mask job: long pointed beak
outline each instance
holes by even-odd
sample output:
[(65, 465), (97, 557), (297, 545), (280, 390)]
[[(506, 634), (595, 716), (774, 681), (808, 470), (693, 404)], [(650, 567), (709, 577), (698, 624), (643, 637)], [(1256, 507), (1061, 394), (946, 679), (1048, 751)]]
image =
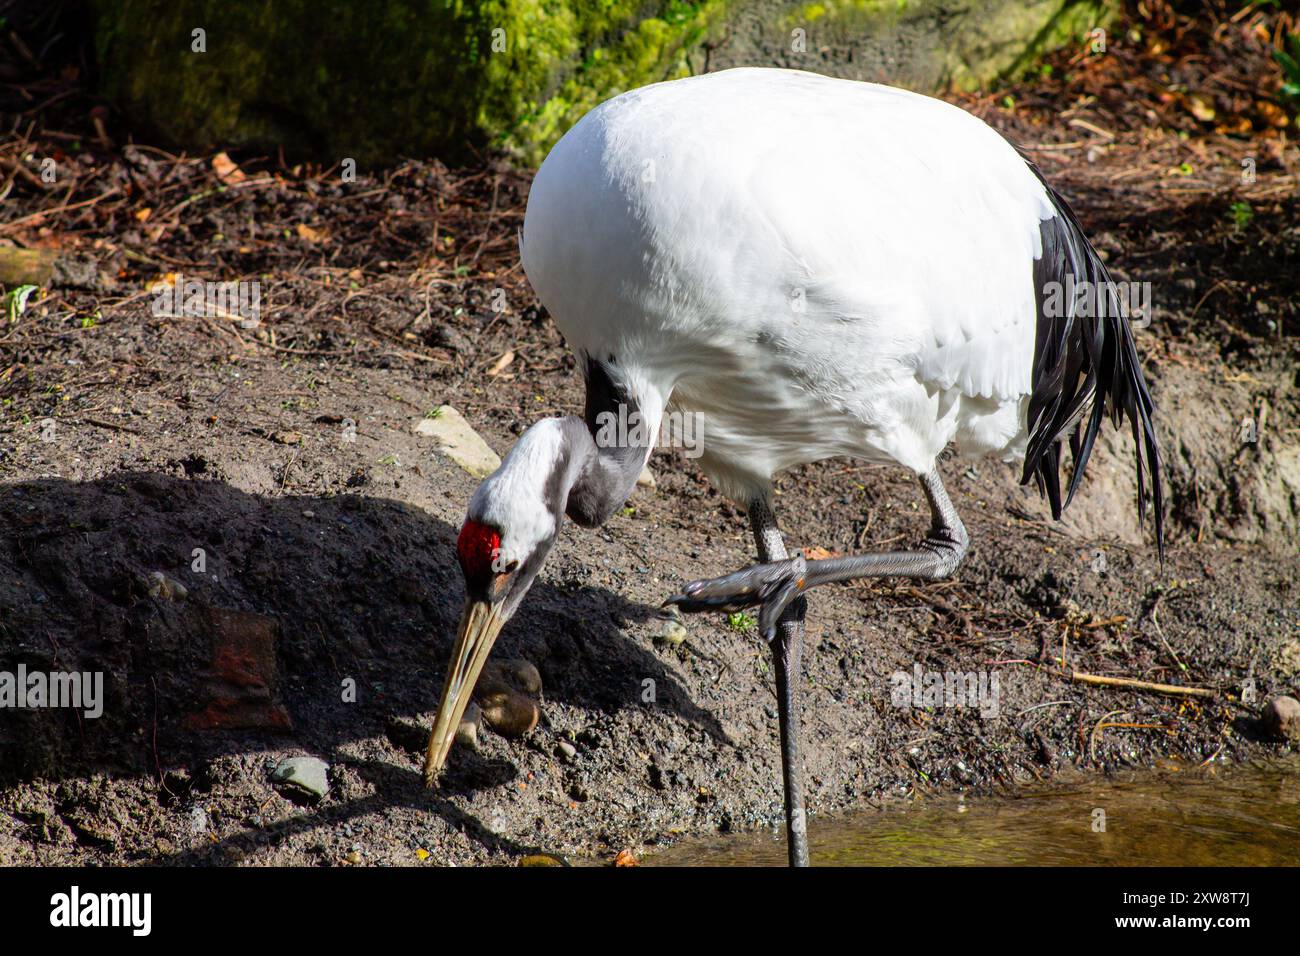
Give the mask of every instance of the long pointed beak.
[(505, 620), (501, 615), (499, 606), (483, 601), (469, 601), (465, 606), (428, 748), (424, 770), (425, 786), (432, 786), (445, 763), (458, 727), (478, 678)]

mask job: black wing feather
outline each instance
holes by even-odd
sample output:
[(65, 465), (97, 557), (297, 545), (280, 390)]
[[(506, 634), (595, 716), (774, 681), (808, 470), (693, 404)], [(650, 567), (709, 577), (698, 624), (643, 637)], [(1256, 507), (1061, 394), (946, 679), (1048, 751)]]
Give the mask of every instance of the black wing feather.
[[(1137, 451), (1136, 464), (1139, 520), (1145, 519), (1149, 482), (1158, 553), (1163, 562), (1163, 493), (1159, 451), (1153, 423), (1155, 409), (1143, 375), (1128, 318), (1124, 315), (1109, 274), (1068, 204), (1044, 179), (1033, 162), (1026, 161), (1046, 190), (1057, 215), (1040, 223), (1042, 254), (1032, 267), (1038, 308), (1031, 395), (1028, 412), (1029, 438), (1021, 484), (1033, 480), (1049, 502), (1055, 519), (1072, 500), (1081, 480), (1103, 420), (1109, 416), (1116, 428), (1128, 417)], [(1051, 282), (1068, 289), (1071, 278), (1076, 287), (1086, 282), (1107, 300), (1099, 315), (1081, 315), (1072, 296), (1064, 296), (1062, 315), (1048, 315), (1048, 292)], [(1060, 476), (1063, 440), (1070, 440), (1074, 470), (1062, 502)]]

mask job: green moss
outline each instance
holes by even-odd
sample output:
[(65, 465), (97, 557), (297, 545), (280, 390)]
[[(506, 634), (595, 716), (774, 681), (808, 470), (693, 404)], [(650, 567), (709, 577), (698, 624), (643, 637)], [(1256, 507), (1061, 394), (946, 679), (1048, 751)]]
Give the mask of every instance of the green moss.
[[(274, 4), (230, 4), (224, 0), (95, 0), (96, 38), (107, 94), (162, 138), (187, 145), (281, 147), (289, 154), (351, 156), (363, 163), (388, 160), (403, 152), (437, 152), (452, 159), (489, 140), (528, 158), (537, 158), (579, 113), (620, 90), (687, 72), (685, 55), (700, 42), (725, 0), (370, 0), (362, 5), (344, 0), (279, 0)], [(192, 29), (206, 29), (206, 53), (190, 51)]]
[[(735, 13), (769, 9), (768, 37), (737, 50), (730, 63), (787, 61), (791, 26), (806, 27), (811, 47), (828, 46), (854, 52), (847, 74), (931, 89), (946, 83), (972, 86), (1100, 23), (1105, 0), (812, 0), (785, 5), (741, 0), (353, 0), (283, 0), (231, 4), (228, 0), (91, 0), (104, 91), (143, 133), (190, 149), (247, 148), (334, 163), (348, 156), (365, 165), (391, 162), (400, 155), (437, 155), (456, 163), (488, 144), (503, 147), (525, 162), (537, 162), (564, 131), (595, 104), (626, 89), (695, 72), (703, 63), (702, 44), (721, 37)], [(191, 52), (191, 30), (206, 29), (207, 53)]]
[(648, 83), (691, 74), (686, 55), (699, 46), (726, 7), (725, 0), (702, 0), (692, 3), (670, 0), (657, 15), (635, 21), (637, 5), (625, 2), (584, 2), (546, 5), (533, 0), (491, 0), (497, 17), (528, 15), (527, 27), (515, 26), (516, 35), (528, 38), (505, 57), (495, 57), (488, 68), (490, 94), (478, 112), (479, 126), (493, 135), (494, 142), (511, 150), (525, 160), (537, 162), (560, 135), (589, 109), (616, 93)]
[(1053, 16), (1027, 45), (1022, 53), (1005, 69), (1001, 71), (1001, 75), (1018, 75), (1031, 68), (1047, 52), (1069, 45), (1082, 43), (1095, 28), (1107, 28), (1118, 14), (1118, 4), (1109, 0), (1071, 0)]
[(1002, 77), (1018, 72), (1041, 57), (1044, 52), (1077, 40), (1094, 28), (1112, 22), (1117, 0), (882, 0), (812, 0), (779, 17), (773, 29), (787, 34), (793, 27), (806, 27), (810, 46), (852, 49), (859, 77), (889, 81), (927, 91), (945, 87), (964, 89), (981, 88)]

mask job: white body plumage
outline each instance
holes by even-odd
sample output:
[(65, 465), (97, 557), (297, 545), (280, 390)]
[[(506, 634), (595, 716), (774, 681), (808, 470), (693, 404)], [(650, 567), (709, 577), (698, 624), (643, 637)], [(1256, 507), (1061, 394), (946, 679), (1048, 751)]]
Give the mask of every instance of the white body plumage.
[(611, 99), (585, 116), (551, 151), (532, 185), (522, 239), (525, 272), (572, 348), (614, 365), (656, 423), (666, 405), (703, 416), (702, 467), (726, 495), (743, 501), (768, 492), (772, 474), (798, 464), (838, 455), (900, 464), (924, 474), (949, 442), (965, 453), (1013, 459), (1024, 455), (1035, 336), (1034, 260), (1041, 254), (1040, 222), (1057, 214), (1042, 183), (1012, 147), (982, 121), (942, 101), (882, 86), (784, 70), (738, 69), (638, 89)]

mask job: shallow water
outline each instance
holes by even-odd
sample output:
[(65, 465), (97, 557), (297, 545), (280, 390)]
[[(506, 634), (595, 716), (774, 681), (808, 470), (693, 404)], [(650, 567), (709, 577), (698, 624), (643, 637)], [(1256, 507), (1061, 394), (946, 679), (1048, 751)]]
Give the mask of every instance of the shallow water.
[[(813, 865), (1049, 865), (1115, 866), (1300, 865), (1300, 762), (1299, 758), (1238, 767), (1168, 769), (1120, 779), (1086, 781), (1000, 796), (935, 798), (809, 822)], [(722, 866), (785, 865), (785, 847), (781, 834), (765, 831), (683, 842), (643, 860), (646, 865), (699, 865)]]

